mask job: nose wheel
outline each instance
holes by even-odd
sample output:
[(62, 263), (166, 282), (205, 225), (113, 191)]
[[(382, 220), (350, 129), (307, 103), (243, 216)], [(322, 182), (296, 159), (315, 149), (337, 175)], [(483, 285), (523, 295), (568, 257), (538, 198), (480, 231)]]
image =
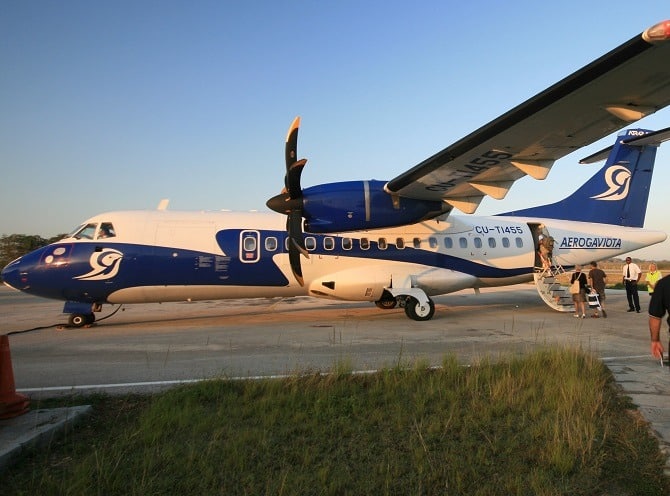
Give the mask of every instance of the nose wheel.
[(70, 314), (68, 321), (68, 324), (72, 327), (78, 328), (83, 327), (87, 325), (90, 325), (95, 322), (95, 315), (92, 313), (84, 314), (76, 313), (74, 314)]

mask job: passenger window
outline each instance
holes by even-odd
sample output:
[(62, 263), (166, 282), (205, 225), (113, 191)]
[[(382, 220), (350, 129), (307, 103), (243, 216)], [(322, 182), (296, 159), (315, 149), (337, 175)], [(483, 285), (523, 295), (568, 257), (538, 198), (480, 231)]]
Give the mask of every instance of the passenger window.
[(474, 240), (474, 244), (475, 248), (482, 248), (482, 239), (478, 237), (475, 237)]
[(370, 246), (369, 239), (365, 237), (364, 237), (360, 239), (360, 248), (363, 250), (368, 250)]
[(434, 237), (429, 237), (429, 244), (430, 248), (437, 248), (438, 244), (438, 242), (436, 238)]
[(269, 237), (265, 239), (265, 249), (268, 251), (276, 251), (278, 245), (278, 241), (276, 237)]
[(463, 237), (460, 237), (459, 240), (459, 247), (462, 248), (467, 248), (468, 244), (467, 242), (467, 238)]
[(491, 237), (489, 237), (488, 240), (488, 246), (491, 248), (495, 248), (496, 246), (496, 242), (495, 238)]
[(522, 248), (523, 246), (523, 239), (520, 237), (516, 237), (515, 240), (516, 245), (518, 248)]
[(508, 248), (510, 247), (510, 242), (509, 238), (505, 237), (503, 237), (502, 240), (503, 247)]
[(352, 248), (352, 239), (347, 237), (348, 238), (342, 238), (342, 246), (343, 250), (351, 250)]
[(243, 240), (243, 246), (245, 251), (248, 252), (252, 252), (256, 251), (256, 238), (251, 236), (245, 236)]
[(316, 239), (313, 237), (306, 237), (305, 240), (305, 248), (309, 251), (314, 251), (316, 248)]
[(421, 239), (417, 237), (413, 238), (413, 247), (418, 249), (419, 248), (421, 247)]
[(453, 247), (453, 241), (451, 237), (445, 237), (444, 240), (444, 244), (447, 249), (452, 249)]
[(324, 249), (330, 251), (334, 249), (335, 245), (334, 238), (332, 237), (325, 237), (323, 241), (324, 247)]
[(404, 249), (405, 247), (405, 245), (404, 238), (399, 237), (397, 238), (396, 239), (396, 245), (397, 249)]

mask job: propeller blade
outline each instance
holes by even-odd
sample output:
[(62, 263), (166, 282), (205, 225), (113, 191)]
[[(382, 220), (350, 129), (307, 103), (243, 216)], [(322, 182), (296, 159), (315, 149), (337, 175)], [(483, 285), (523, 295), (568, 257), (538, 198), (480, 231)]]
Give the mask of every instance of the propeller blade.
[(300, 124), (300, 118), (301, 117), (297, 116), (292, 123), (288, 131), (286, 139), (285, 154), (285, 161), (288, 171), (288, 168), (292, 163), (296, 161), (297, 153), (297, 146), (298, 132)]
[(287, 164), (287, 170), (285, 178), (285, 183), (287, 192), (291, 199), (302, 198), (302, 192), (300, 179), (302, 171), (307, 162), (306, 158), (295, 162), (290, 165)]
[(293, 211), (288, 214), (287, 223), (287, 228), (289, 239), (288, 248), (290, 265), (294, 276), (299, 285), (304, 287), (304, 280), (302, 272), (300, 256), (302, 254), (308, 259), (309, 255), (304, 244), (304, 240), (302, 230), (302, 214), (297, 211)]
[(300, 117), (296, 117), (290, 127), (286, 138), (285, 151), (286, 174), (284, 179), (285, 187), (280, 194), (268, 200), (265, 204), (272, 210), (287, 215), (288, 252), (291, 269), (296, 280), (300, 285), (304, 287), (304, 280), (302, 272), (300, 255), (310, 258), (305, 246), (302, 227), (304, 202), (300, 180), (303, 169), (307, 162), (304, 158), (296, 161), (298, 132), (300, 124)]
[(294, 119), (287, 134), (285, 149), (285, 161), (286, 165), (285, 186), (287, 191), (291, 199), (301, 198), (302, 192), (300, 181), (302, 171), (307, 161), (306, 159), (297, 160), (297, 142), (300, 123), (300, 118), (299, 116)]
[(287, 229), (289, 237), (292, 243), (296, 248), (298, 252), (308, 258), (309, 258), (309, 254), (305, 247), (302, 229), (302, 216), (300, 212), (294, 211), (288, 214), (287, 225)]
[(291, 249), (292, 243), (289, 243), (289, 260), (293, 275), (296, 280), (301, 287), (304, 286), (304, 279), (302, 273), (300, 258), (300, 254), (297, 250)]

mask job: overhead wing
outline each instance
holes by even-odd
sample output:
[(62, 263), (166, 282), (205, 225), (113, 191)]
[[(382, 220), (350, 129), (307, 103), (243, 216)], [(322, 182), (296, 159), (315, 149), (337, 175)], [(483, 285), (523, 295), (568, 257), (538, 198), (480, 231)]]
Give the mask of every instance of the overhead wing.
[(474, 212), (485, 195), (501, 200), (516, 180), (526, 175), (543, 180), (555, 161), (579, 148), (590, 144), (670, 104), (670, 19), (654, 26), (424, 161), (387, 183), (386, 190), (393, 195), (419, 199), (442, 200), (467, 213)]

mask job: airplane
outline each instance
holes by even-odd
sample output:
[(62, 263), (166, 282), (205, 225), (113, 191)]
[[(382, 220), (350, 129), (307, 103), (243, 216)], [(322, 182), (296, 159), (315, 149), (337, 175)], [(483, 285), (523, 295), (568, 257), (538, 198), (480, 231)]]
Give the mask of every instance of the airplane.
[[(383, 310), (401, 306), (409, 318), (420, 322), (433, 318), (436, 308), (431, 297), (470, 288), (502, 286), (534, 281), (543, 300), (557, 311), (569, 309), (555, 277), (567, 268), (609, 258), (664, 241), (667, 233), (643, 228), (656, 151), (670, 136), (670, 130), (622, 129), (670, 104), (670, 19), (657, 24), (405, 172), (388, 181), (368, 180), (321, 184), (302, 189), (301, 174), (307, 161), (296, 157), (300, 117), (293, 121), (286, 136), (284, 190), (266, 202), (271, 212), (181, 212), (168, 210), (165, 201), (156, 210), (107, 212), (88, 219), (61, 240), (11, 261), (1, 272), (5, 285), (36, 296), (63, 300), (69, 326), (80, 327), (92, 324), (103, 305), (196, 300), (305, 296), (374, 303)], [(501, 201), (515, 181), (524, 177), (545, 180), (555, 160), (618, 131), (613, 145), (584, 159), (582, 164), (605, 160), (604, 166), (574, 193), (559, 202), (485, 217), (473, 215), (485, 195)]]

